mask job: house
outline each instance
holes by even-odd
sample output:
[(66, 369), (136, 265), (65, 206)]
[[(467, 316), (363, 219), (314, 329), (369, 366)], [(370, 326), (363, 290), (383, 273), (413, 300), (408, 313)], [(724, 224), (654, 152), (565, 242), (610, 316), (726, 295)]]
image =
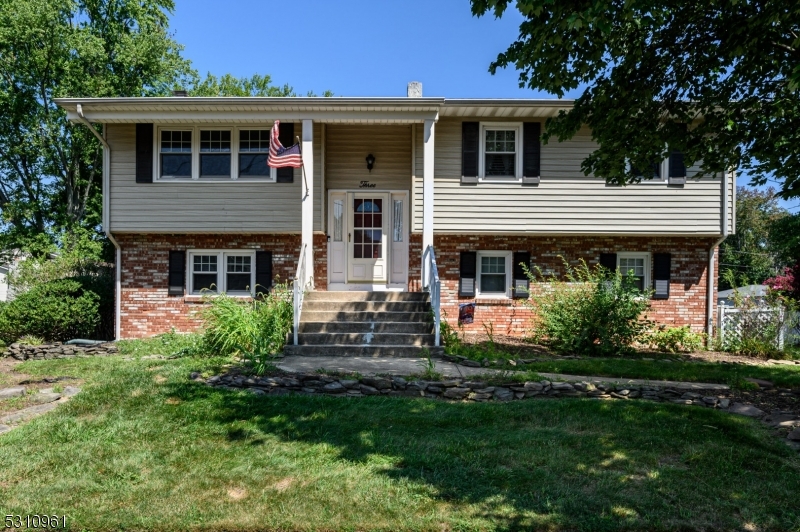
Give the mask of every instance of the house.
[(731, 307), (735, 307), (734, 293), (738, 291), (739, 295), (743, 298), (754, 298), (762, 303), (768, 294), (768, 287), (765, 285), (748, 285), (738, 288), (719, 291), (717, 297), (717, 304), (721, 306)]
[[(290, 281), (296, 277), (315, 294), (338, 291), (421, 292), (428, 281), (435, 257), (442, 316), (453, 322), (461, 303), (476, 302), (474, 321), (466, 330), (482, 331), (489, 322), (497, 334), (524, 334), (531, 314), (519, 300), (527, 296), (521, 261), (550, 272), (562, 272), (562, 258), (634, 271), (641, 286), (655, 289), (650, 318), (667, 325), (689, 325), (697, 332), (712, 326), (717, 274), (715, 251), (722, 238), (735, 230), (734, 209), (735, 174), (696, 178), (697, 168), (684, 168), (680, 152), (657, 165), (653, 178), (626, 187), (610, 186), (601, 178), (583, 175), (580, 162), (596, 147), (585, 127), (570, 141), (541, 144), (540, 135), (546, 119), (573, 105), (569, 100), (454, 99), (422, 97), (420, 84), (411, 84), (407, 98), (66, 98), (57, 100), (72, 120), (89, 126), (104, 143), (103, 226), (117, 248), (117, 338), (145, 337), (170, 330), (187, 331), (197, 328), (202, 289), (213, 286), (232, 294), (249, 295), (254, 286)], [(269, 169), (266, 165), (270, 128), (277, 119), (284, 146), (300, 139), (304, 168)]]

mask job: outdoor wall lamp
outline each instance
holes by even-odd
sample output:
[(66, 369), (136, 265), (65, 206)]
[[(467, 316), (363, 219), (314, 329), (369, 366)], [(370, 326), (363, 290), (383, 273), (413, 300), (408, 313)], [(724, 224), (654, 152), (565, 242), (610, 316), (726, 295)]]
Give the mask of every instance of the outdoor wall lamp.
[(375, 163), (375, 158), (372, 154), (368, 154), (366, 158), (367, 168), (370, 173)]

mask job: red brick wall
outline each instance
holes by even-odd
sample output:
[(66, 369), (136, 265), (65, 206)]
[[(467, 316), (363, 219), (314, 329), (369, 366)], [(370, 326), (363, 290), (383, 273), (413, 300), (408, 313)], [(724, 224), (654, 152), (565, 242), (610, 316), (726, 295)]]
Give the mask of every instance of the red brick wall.
[[(560, 254), (573, 266), (582, 258), (592, 265), (598, 262), (600, 253), (630, 251), (667, 252), (672, 254), (670, 296), (669, 300), (653, 300), (649, 317), (660, 323), (671, 325), (689, 325), (697, 332), (705, 328), (707, 252), (712, 240), (708, 238), (668, 237), (610, 237), (584, 236), (544, 237), (473, 235), (435, 235), (435, 246), (442, 285), (442, 302), (449, 322), (456, 324), (459, 303), (477, 301), (475, 323), (465, 326), (467, 332), (484, 332), (483, 325), (491, 323), (496, 334), (525, 334), (530, 327), (531, 313), (520, 300), (463, 298), (457, 295), (460, 251), (495, 250), (530, 251), (533, 263), (546, 272), (564, 273)], [(122, 248), (121, 338), (140, 338), (166, 332), (173, 328), (181, 332), (193, 331), (200, 326), (199, 310), (203, 309), (196, 296), (168, 296), (167, 274), (169, 250), (198, 249), (256, 249), (273, 251), (273, 274), (282, 282), (292, 279), (296, 271), (300, 245), (300, 234), (265, 235), (261, 234), (203, 235), (145, 234), (118, 234), (117, 238)], [(315, 281), (318, 291), (327, 289), (327, 247), (325, 234), (314, 234)], [(409, 290), (420, 291), (422, 235), (411, 234), (409, 249)]]
[[(279, 234), (273, 235), (253, 234), (205, 235), (143, 234), (117, 234), (116, 238), (122, 248), (120, 338), (142, 338), (165, 332), (173, 328), (181, 333), (196, 330), (200, 326), (199, 311), (203, 308), (196, 296), (168, 296), (168, 251), (173, 250), (200, 249), (219, 249), (224, 250), (251, 249), (272, 251), (273, 273), (278, 282), (287, 282), (293, 278), (296, 271), (301, 239), (300, 234)], [(325, 234), (314, 235), (315, 251), (315, 278), (318, 288), (324, 290), (327, 285), (327, 261)]]
[[(629, 237), (565, 236), (543, 237), (476, 235), (435, 235), (434, 243), (442, 286), (442, 304), (450, 323), (456, 325), (459, 303), (476, 301), (475, 322), (463, 329), (468, 332), (484, 332), (484, 324), (491, 323), (496, 334), (525, 334), (530, 327), (531, 313), (520, 300), (486, 300), (458, 296), (459, 260), (461, 251), (498, 250), (531, 252), (532, 263), (548, 273), (563, 275), (564, 269), (560, 254), (574, 267), (582, 258), (590, 265), (598, 264), (600, 253), (632, 252), (671, 253), (671, 272), (670, 295), (669, 300), (651, 300), (652, 308), (647, 317), (659, 323), (670, 325), (690, 325), (697, 333), (705, 330), (708, 250), (713, 241), (709, 238), (671, 237)], [(411, 290), (419, 290), (421, 234), (413, 234), (410, 243), (411, 252), (409, 285)]]

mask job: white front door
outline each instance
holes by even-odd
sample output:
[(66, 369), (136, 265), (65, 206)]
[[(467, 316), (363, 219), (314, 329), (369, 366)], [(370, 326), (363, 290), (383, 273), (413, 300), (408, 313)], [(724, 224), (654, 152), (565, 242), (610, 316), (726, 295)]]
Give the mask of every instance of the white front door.
[(387, 283), (387, 277), (387, 230), (390, 222), (389, 193), (366, 192), (349, 194), (347, 209), (350, 232), (348, 234), (348, 257), (347, 278), (348, 282), (361, 283)]

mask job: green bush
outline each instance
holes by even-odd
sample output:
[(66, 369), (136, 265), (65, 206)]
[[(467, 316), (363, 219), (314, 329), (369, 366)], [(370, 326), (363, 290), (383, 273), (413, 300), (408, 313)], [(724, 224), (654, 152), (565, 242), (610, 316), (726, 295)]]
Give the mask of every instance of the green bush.
[(673, 353), (682, 352), (692, 352), (701, 350), (704, 343), (704, 335), (692, 332), (690, 326), (674, 327), (669, 327), (661, 326), (650, 331), (644, 338), (643, 343), (660, 351)]
[(101, 310), (104, 304), (101, 295), (104, 291), (102, 279), (90, 277), (77, 277), (55, 280), (36, 285), (0, 308), (0, 339), (8, 344), (26, 335), (40, 337), (48, 341), (64, 341), (75, 338), (95, 338), (102, 325)]
[(223, 294), (207, 297), (208, 306), (204, 312), (205, 328), (204, 339), (210, 352), (223, 355), (241, 354), (252, 361), (257, 369), (266, 367), (267, 360), (282, 350), (293, 323), (292, 295), (286, 284), (279, 284), (269, 294), (252, 299), (244, 300)]
[(533, 272), (526, 270), (532, 285), (531, 296), (528, 302), (535, 314), (534, 327), (534, 340), (548, 344), (556, 352), (595, 356), (603, 356), (623, 354), (632, 351), (632, 344), (641, 338), (651, 324), (642, 316), (649, 307), (649, 292), (640, 291), (635, 285), (635, 279), (631, 274), (624, 276), (618, 272), (613, 273), (598, 266), (591, 270), (583, 260), (575, 269), (564, 261), (566, 271), (565, 280), (560, 280), (553, 275), (546, 276), (538, 269)]

